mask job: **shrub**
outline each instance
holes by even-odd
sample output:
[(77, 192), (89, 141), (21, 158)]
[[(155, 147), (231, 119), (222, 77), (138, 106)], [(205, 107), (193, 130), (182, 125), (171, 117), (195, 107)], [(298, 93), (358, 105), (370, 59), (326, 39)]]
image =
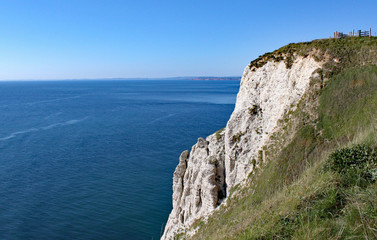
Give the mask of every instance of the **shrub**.
[(376, 180), (377, 176), (377, 152), (373, 149), (364, 145), (359, 145), (349, 148), (344, 148), (336, 151), (331, 154), (324, 167), (325, 170), (337, 172), (343, 176), (343, 184), (348, 186), (356, 184), (360, 186), (364, 186)]
[(216, 137), (218, 143), (222, 138), (222, 132), (223, 132), (225, 128), (223, 128), (221, 129), (216, 132)]

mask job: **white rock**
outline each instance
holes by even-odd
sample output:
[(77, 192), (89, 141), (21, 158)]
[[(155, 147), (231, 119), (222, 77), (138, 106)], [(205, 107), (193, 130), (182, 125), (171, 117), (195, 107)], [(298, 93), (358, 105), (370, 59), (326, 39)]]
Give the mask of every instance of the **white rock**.
[[(262, 149), (269, 137), (276, 129), (278, 121), (292, 106), (296, 105), (309, 87), (310, 80), (315, 70), (322, 66), (311, 57), (302, 58), (298, 56), (291, 68), (287, 69), (284, 62), (275, 62), (271, 61), (255, 71), (250, 71), (249, 66), (245, 68), (241, 83), (240, 89), (238, 94), (235, 108), (227, 124), (225, 135), (225, 163), (227, 188), (228, 192), (231, 188), (245, 179), (252, 170), (252, 159), (259, 160), (258, 151)], [(234, 143), (233, 137), (238, 133), (241, 133), (239, 143)], [(261, 108), (256, 115), (250, 113), (255, 107)]]
[(180, 160), (173, 177), (173, 209), (169, 216), (162, 239), (173, 239), (175, 234), (182, 232), (190, 226), (197, 220), (210, 214), (222, 201), (225, 196), (229, 194), (231, 188), (244, 181), (253, 169), (252, 159), (258, 161), (260, 152), (272, 133), (277, 130), (278, 121), (291, 107), (296, 105), (309, 87), (310, 80), (316, 69), (322, 65), (310, 57), (297, 57), (291, 68), (287, 69), (284, 62), (269, 62), (252, 72), (249, 66), (245, 67), (235, 108), (225, 129), (220, 135), (215, 133), (205, 139), (199, 138), (198, 143), (193, 146), (190, 153), (186, 151), (181, 154)]

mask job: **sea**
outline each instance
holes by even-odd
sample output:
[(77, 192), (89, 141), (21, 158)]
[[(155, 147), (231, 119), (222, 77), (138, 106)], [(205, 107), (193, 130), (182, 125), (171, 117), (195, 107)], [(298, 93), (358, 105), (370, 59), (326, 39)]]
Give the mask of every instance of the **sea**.
[(61, 239), (159, 239), (162, 233), (172, 206), (172, 177), (181, 152), (192, 147), (199, 137), (205, 137), (224, 127), (233, 110), (240, 81), (149, 80), (88, 80), (74, 81), (14, 81), (0, 82), (0, 239), (36, 239), (40, 240)]

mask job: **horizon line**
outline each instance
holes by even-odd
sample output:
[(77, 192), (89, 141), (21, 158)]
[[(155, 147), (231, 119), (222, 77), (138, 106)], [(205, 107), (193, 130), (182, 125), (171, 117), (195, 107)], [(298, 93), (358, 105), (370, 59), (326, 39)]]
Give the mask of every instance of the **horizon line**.
[(46, 79), (48, 78), (40, 79), (35, 78), (31, 79), (0, 79), (0, 82), (13, 81), (76, 81), (97, 80), (207, 80), (219, 80), (223, 79), (223, 80), (227, 79), (232, 80), (241, 80), (242, 76), (179, 76), (175, 77), (144, 77), (146, 78), (140, 77), (132, 77), (128, 78), (120, 77), (116, 77), (110, 78), (112, 77), (102, 78), (60, 78)]

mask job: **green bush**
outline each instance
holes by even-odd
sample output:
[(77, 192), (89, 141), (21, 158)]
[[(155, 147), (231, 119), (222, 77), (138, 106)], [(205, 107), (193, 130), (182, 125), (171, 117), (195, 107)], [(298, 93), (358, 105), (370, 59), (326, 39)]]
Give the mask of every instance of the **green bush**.
[(377, 175), (377, 152), (373, 149), (364, 145), (358, 145), (351, 148), (344, 148), (336, 151), (331, 154), (329, 158), (324, 167), (326, 171), (327, 170), (333, 171), (338, 173), (343, 176), (343, 184), (348, 186), (353, 185), (365, 186), (372, 182), (376, 181)]

